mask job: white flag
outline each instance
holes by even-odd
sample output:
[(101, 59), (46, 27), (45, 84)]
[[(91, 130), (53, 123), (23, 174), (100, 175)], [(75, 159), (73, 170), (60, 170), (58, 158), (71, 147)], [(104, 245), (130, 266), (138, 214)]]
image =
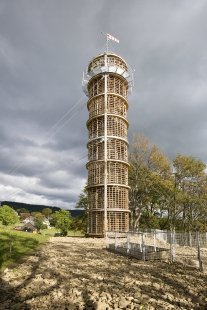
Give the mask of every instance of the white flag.
[(115, 42), (119, 43), (119, 40), (109, 34), (107, 34), (108, 39), (114, 40)]

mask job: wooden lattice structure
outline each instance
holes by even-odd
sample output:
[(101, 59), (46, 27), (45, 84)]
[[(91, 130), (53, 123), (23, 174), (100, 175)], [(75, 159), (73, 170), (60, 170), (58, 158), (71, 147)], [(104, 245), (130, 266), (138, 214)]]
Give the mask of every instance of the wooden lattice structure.
[(129, 189), (128, 182), (128, 149), (127, 132), (129, 124), (127, 120), (127, 113), (128, 107), (127, 96), (131, 92), (133, 85), (133, 81), (131, 69), (121, 57), (109, 51), (94, 58), (89, 64), (83, 78), (83, 89), (89, 98), (87, 106), (89, 113), (89, 118), (87, 122), (88, 134), (88, 162), (86, 166), (88, 170), (88, 228), (87, 235), (103, 237), (108, 230), (117, 230), (124, 231), (128, 230), (129, 226), (128, 193)]

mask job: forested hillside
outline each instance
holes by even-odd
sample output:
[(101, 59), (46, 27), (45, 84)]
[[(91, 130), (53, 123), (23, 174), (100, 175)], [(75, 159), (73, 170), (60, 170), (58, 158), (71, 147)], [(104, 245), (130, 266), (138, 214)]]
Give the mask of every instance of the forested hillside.
[[(15, 210), (17, 210), (23, 208), (27, 209), (30, 213), (33, 212), (40, 212), (45, 208), (50, 208), (52, 211), (52, 213), (55, 213), (55, 211), (59, 211), (61, 209), (57, 207), (48, 206), (44, 205), (39, 205), (29, 204), (18, 202), (2, 201), (1, 204), (1, 206), (6, 205), (11, 207)], [(75, 217), (79, 215), (82, 215), (83, 211), (84, 210), (67, 210), (70, 211), (72, 217)]]

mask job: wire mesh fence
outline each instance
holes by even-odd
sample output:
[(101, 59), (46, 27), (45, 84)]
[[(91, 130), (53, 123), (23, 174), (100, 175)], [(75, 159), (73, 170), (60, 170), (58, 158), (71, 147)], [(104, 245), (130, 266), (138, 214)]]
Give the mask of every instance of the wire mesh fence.
[(207, 233), (203, 234), (191, 232), (189, 233), (175, 233), (156, 230), (149, 232), (131, 232), (109, 231), (106, 235), (106, 247), (108, 250), (141, 260), (168, 260), (172, 262), (177, 261), (187, 265), (193, 266), (200, 269), (200, 271), (207, 270)]

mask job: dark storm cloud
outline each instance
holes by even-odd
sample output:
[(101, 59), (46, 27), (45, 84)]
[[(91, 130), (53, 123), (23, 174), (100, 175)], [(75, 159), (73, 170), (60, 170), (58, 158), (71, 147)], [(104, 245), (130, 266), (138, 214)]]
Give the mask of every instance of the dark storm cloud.
[[(134, 70), (135, 87), (129, 98), (129, 141), (133, 132), (145, 133), (171, 160), (179, 152), (184, 155), (193, 155), (207, 163), (206, 136), (207, 90), (206, 86), (207, 74), (207, 45), (206, 41), (207, 21), (206, 17), (207, 3), (201, 0), (166, 1), (156, 0), (143, 1), (131, 0), (130, 4), (123, 0), (106, 1), (102, 0), (75, 1), (51, 0), (29, 2), (25, 0), (9, 1), (3, 0), (0, 4), (0, 97), (0, 142), (1, 146), (0, 159), (0, 191), (1, 199), (13, 200), (25, 202), (53, 205), (65, 208), (74, 207), (80, 192), (85, 184), (87, 176), (86, 164), (87, 157), (77, 161), (88, 153), (86, 147), (88, 136), (86, 125), (88, 114), (86, 104), (87, 100), (82, 91), (81, 80), (83, 71), (91, 59), (105, 50), (105, 38), (100, 31), (110, 33), (119, 39), (120, 43), (110, 42), (110, 49), (123, 57)], [(76, 104), (75, 109), (69, 111)], [(19, 188), (24, 190), (17, 192)]]

